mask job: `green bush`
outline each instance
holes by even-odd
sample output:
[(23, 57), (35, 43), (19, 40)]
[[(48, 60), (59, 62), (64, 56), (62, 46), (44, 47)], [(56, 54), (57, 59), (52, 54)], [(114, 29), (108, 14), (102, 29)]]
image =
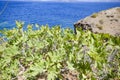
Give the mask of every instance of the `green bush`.
[(95, 13), (91, 15), (92, 18), (96, 18), (98, 15), (98, 13)]
[(32, 25), (27, 25), (27, 30), (23, 31), (23, 23), (21, 22), (16, 21), (16, 23), (17, 27), (10, 30), (5, 30), (0, 32), (4, 35), (0, 38), (0, 80), (37, 80), (43, 78), (49, 80), (55, 80), (56, 78), (63, 79), (61, 72), (64, 69), (75, 70), (80, 74), (77, 76), (79, 80), (89, 80), (87, 79), (96, 80), (100, 79), (103, 80), (116, 79), (120, 79), (120, 37), (115, 37), (111, 36), (108, 34), (96, 34), (92, 33), (89, 31), (82, 31), (79, 27), (77, 30), (77, 34), (74, 34), (72, 30), (70, 29), (62, 29), (58, 26), (57, 26), (50, 28), (47, 26), (40, 26), (36, 24), (36, 26), (37, 30), (33, 30)]

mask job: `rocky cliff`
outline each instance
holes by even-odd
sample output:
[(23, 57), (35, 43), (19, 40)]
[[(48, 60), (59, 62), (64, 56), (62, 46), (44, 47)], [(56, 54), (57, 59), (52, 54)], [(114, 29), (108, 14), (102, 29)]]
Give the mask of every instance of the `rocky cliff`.
[(84, 30), (88, 30), (88, 29), (95, 33), (108, 33), (115, 36), (120, 36), (120, 7), (116, 7), (114, 8), (113, 8), (106, 10), (96, 13), (93, 14), (81, 20), (80, 20), (74, 24), (75, 32), (76, 34), (76, 28), (79, 27), (80, 27)]

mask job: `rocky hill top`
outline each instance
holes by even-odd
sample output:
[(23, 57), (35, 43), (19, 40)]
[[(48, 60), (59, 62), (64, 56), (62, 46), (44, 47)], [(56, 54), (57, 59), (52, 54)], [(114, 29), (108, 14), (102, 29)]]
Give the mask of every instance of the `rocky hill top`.
[(113, 8), (106, 10), (96, 13), (93, 14), (81, 20), (80, 20), (74, 24), (75, 30), (75, 34), (76, 32), (76, 27), (82, 27), (83, 30), (87, 30), (88, 29), (95, 33), (108, 33), (114, 36), (120, 36), (120, 7), (116, 7), (114, 8)]

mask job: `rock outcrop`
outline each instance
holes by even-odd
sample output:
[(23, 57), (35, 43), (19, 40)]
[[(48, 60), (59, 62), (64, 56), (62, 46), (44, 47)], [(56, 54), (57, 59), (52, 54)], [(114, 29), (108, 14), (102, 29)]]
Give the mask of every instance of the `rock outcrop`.
[(74, 24), (75, 32), (76, 34), (76, 28), (79, 27), (80, 27), (84, 30), (90, 30), (95, 33), (109, 33), (111, 35), (116, 36), (120, 36), (120, 7), (115, 7), (117, 8), (111, 8), (113, 9), (106, 10), (96, 13), (92, 14), (92, 15), (85, 18), (81, 20), (80, 20)]

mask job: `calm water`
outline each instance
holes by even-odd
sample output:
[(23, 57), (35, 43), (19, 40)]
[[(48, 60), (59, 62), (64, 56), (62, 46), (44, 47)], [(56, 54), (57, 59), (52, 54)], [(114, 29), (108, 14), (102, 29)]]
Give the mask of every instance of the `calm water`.
[[(52, 26), (56, 25), (60, 25), (63, 29), (64, 28), (68, 27), (73, 28), (73, 24), (80, 19), (81, 19), (95, 12), (96, 12), (107, 9), (114, 7), (120, 7), (120, 3), (65, 3), (49, 2), (8, 2), (8, 4), (6, 8), (2, 14), (0, 16), (0, 29), (6, 28), (10, 29), (14, 27), (15, 27), (15, 20), (20, 20), (25, 22), (25, 24), (33, 23), (31, 24), (40, 23), (38, 24), (43, 25), (47, 24), (52, 27)], [(0, 13), (4, 7), (5, 6), (7, 2), (4, 2), (0, 1)]]

